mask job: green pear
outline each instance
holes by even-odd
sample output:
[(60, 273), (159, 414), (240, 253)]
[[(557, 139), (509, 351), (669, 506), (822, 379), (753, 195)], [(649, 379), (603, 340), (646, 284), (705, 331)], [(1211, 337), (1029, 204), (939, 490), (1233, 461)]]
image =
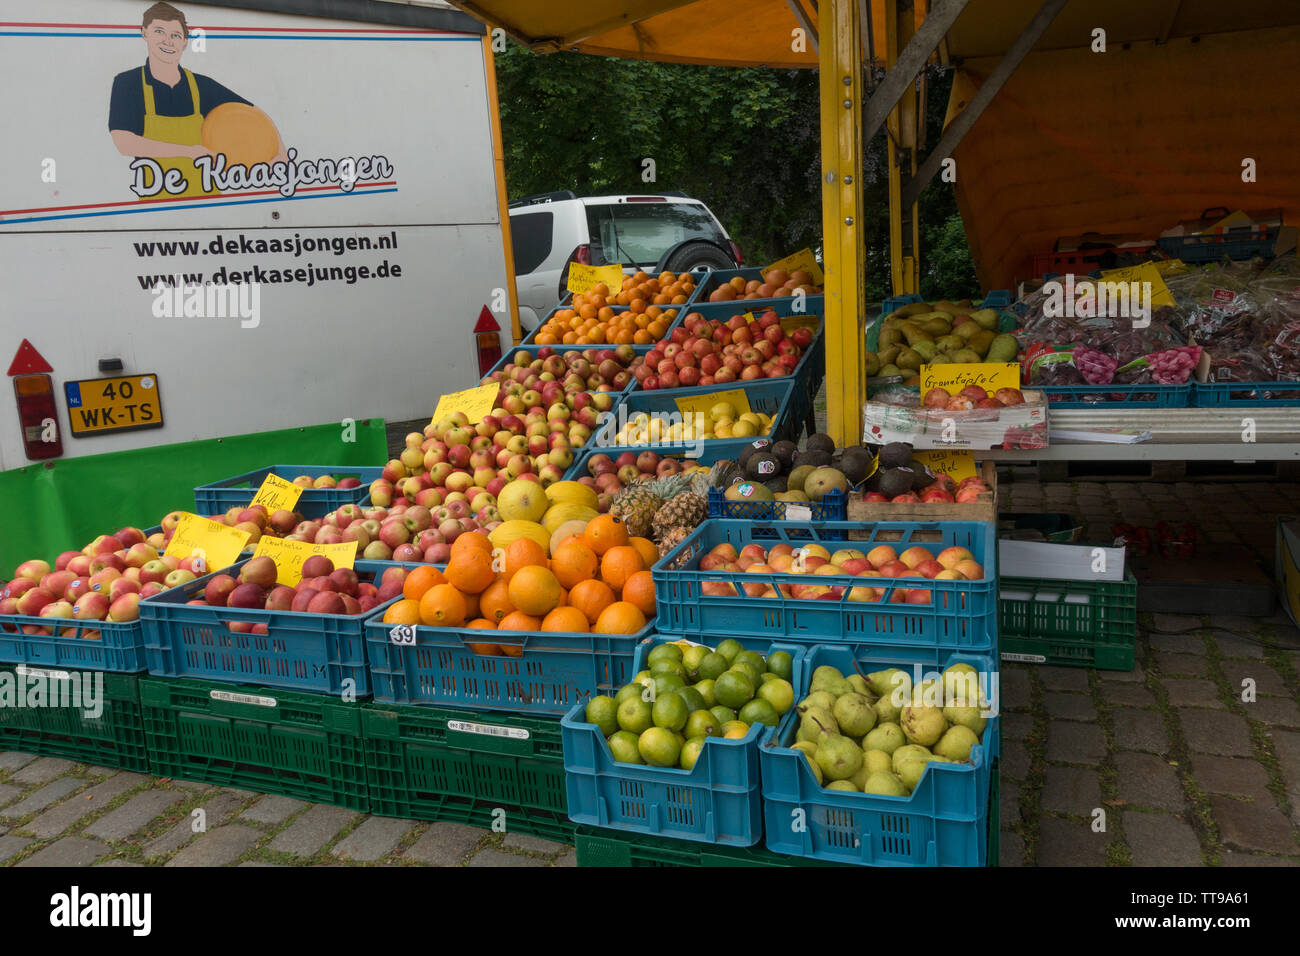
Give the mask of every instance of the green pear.
[(827, 732), (838, 733), (838, 726), (831, 711), (818, 706), (813, 706), (808, 708), (800, 707), (799, 711), (801, 715), (799, 729), (796, 735), (796, 740), (816, 742), (822, 734)]
[(825, 789), (829, 790), (851, 792), (860, 792), (860, 788), (852, 781), (845, 779), (843, 780), (836, 780), (827, 785)]
[(963, 663), (957, 663), (946, 669), (942, 674), (943, 696), (943, 704), (955, 704), (963, 706), (978, 706), (980, 695), (979, 673), (973, 666)]
[(878, 723), (897, 723), (901, 712), (901, 707), (894, 702), (890, 694), (879, 698), (873, 706), (875, 711)]
[(853, 691), (865, 697), (876, 697), (866, 680), (861, 674), (853, 673), (846, 678), (849, 683), (852, 687)]
[(826, 733), (817, 743), (816, 760), (827, 780), (842, 780), (850, 778), (860, 769), (863, 759), (863, 752), (855, 742), (838, 734)]
[(844, 681), (844, 676), (837, 668), (827, 665), (821, 665), (814, 670), (810, 683), (810, 691), (814, 691), (826, 689), (826, 685), (831, 682)]
[(932, 755), (928, 748), (914, 744), (909, 744), (899, 748), (893, 752), (891, 759), (892, 770), (897, 773), (904, 761), (911, 759), (929, 759)]
[(932, 747), (942, 736), (948, 725), (941, 709), (933, 706), (913, 704), (903, 708), (900, 718), (900, 725), (905, 735), (911, 743)]
[(837, 698), (832, 713), (843, 734), (850, 737), (862, 738), (875, 726), (876, 714), (866, 697), (858, 693), (850, 692)]
[(819, 706), (829, 711), (833, 708), (835, 701), (835, 697), (825, 691), (818, 691), (811, 693), (799, 703), (801, 709), (807, 706)]
[(872, 773), (883, 771), (892, 772), (892, 758), (890, 753), (882, 750), (872, 749), (864, 751), (863, 767)]
[(976, 707), (949, 705), (943, 708), (943, 714), (950, 724), (955, 726), (959, 725), (967, 728), (978, 736), (982, 735), (987, 723), (986, 718), (981, 715), (981, 711)]
[(968, 761), (973, 747), (979, 745), (979, 738), (967, 727), (958, 725), (949, 728), (934, 746), (934, 753), (955, 761)]
[(880, 750), (890, 755), (908, 742), (901, 728), (897, 723), (881, 723), (868, 733), (863, 739), (863, 750)]
[(910, 699), (912, 690), (912, 681), (910, 675), (898, 668), (890, 668), (885, 670), (872, 673), (867, 675), (867, 680), (874, 694), (883, 699), (891, 696), (896, 687), (902, 689), (903, 699)]
[(907, 796), (908, 792), (902, 780), (896, 774), (885, 772), (878, 772), (873, 774), (867, 779), (863, 788), (864, 792), (877, 795)]

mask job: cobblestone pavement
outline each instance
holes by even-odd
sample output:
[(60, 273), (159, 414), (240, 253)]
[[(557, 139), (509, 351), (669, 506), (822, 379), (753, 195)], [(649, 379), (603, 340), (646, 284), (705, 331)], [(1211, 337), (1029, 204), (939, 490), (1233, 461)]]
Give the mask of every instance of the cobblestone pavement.
[[(1300, 857), (1300, 634), (1280, 610), (1268, 618), (1143, 614), (1134, 672), (1117, 672), (1007, 664), (1002, 669), (1004, 715), (1001, 802), (1001, 865), (1298, 866)], [(6, 865), (143, 866), (363, 866), (374, 865), (575, 866), (577, 857), (570, 846), (518, 834), (500, 834), (456, 824), (394, 820), (280, 797), (153, 777), (12, 752), (0, 752), (0, 862)], [(1276, 516), (1300, 513), (1300, 485), (1283, 482), (1204, 483), (1092, 482), (1039, 483), (1020, 479), (1001, 485), (1006, 510), (1064, 511), (1084, 517), (1090, 539), (1105, 540), (1114, 521), (1196, 520), (1216, 543), (1244, 543), (1271, 563)], [(194, 833), (192, 811), (203, 808), (207, 832)], [(1255, 700), (1243, 701), (1243, 681), (1253, 681)]]

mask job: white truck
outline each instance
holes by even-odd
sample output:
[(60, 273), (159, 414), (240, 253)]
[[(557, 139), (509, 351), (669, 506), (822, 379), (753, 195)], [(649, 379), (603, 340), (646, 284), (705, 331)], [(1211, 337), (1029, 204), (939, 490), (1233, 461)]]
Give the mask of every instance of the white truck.
[[(431, 412), (441, 394), (475, 385), (479, 372), (474, 326), (488, 306), (508, 346), (514, 293), (508, 272), (490, 48), (481, 23), (448, 8), (371, 0), (284, 0), (211, 4), (141, 0), (0, 0), (0, 360), (14, 355), (15, 402), (0, 412), (0, 472), (58, 452), (67, 457), (361, 418), (412, 419)], [(53, 390), (42, 398), (42, 379), (19, 375), (48, 367)]]

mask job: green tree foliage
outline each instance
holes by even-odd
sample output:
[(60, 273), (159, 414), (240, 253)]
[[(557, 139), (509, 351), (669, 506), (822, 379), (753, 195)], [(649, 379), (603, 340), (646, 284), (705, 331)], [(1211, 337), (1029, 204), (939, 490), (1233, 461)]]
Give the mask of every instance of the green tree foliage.
[[(511, 198), (569, 188), (579, 195), (679, 189), (704, 201), (722, 221), (750, 264), (761, 264), (821, 242), (818, 77), (816, 71), (692, 66), (559, 53), (541, 56), (513, 45), (496, 59), (508, 186)], [(927, 253), (925, 279), (943, 294), (969, 294), (975, 284), (969, 257), (949, 184), (934, 183), (921, 197), (923, 248)], [(884, 137), (875, 137), (865, 161), (868, 297), (878, 299), (890, 295)], [(937, 139), (948, 89), (931, 90), (927, 120), (931, 144)], [(654, 161), (654, 182), (643, 180), (646, 159)]]

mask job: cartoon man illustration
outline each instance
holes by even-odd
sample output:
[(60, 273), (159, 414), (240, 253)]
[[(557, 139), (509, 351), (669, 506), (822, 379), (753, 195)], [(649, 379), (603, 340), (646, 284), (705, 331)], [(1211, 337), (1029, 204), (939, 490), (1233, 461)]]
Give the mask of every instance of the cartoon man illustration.
[[(236, 103), (251, 107), (251, 103), (214, 80), (181, 67), (179, 61), (188, 41), (188, 29), (183, 12), (167, 2), (158, 2), (149, 7), (143, 15), (142, 34), (149, 52), (145, 66), (120, 73), (114, 78), (110, 103), (109, 130), (115, 146), (123, 156), (155, 159), (164, 170), (177, 169), (189, 183), (182, 196), (213, 195), (203, 191), (201, 177), (192, 160), (215, 152), (203, 145), (203, 118), (223, 104)], [(278, 151), (272, 162), (287, 160), (286, 149), (277, 131)]]

